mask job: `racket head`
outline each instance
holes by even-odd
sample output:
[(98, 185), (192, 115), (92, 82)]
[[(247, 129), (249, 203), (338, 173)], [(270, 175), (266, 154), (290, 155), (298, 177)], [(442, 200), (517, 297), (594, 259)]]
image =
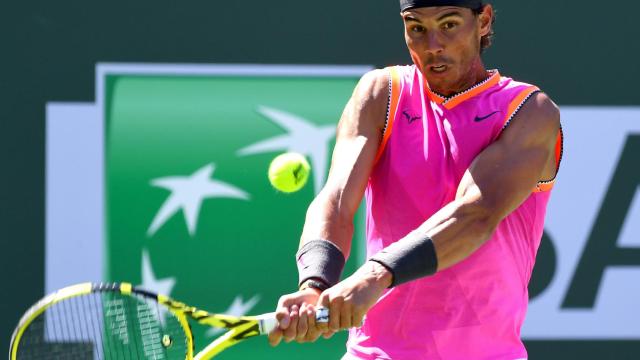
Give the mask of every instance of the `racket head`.
[(22, 317), (12, 336), (9, 356), (9, 360), (48, 359), (54, 358), (77, 359), (97, 358), (107, 360), (114, 359), (145, 359), (149, 358), (173, 360), (192, 359), (194, 348), (192, 332), (184, 313), (164, 304), (161, 300), (167, 300), (155, 294), (134, 288), (128, 283), (95, 284), (84, 283), (61, 289), (43, 298), (30, 308)]

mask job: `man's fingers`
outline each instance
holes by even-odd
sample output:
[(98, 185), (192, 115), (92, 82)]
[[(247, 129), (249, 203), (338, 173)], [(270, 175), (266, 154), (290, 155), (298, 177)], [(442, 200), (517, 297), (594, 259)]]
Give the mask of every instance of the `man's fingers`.
[(353, 314), (353, 322), (352, 326), (355, 327), (361, 327), (364, 317), (364, 313), (356, 311), (354, 311)]
[(279, 325), (279, 328), (284, 330), (288, 328), (290, 323), (289, 309), (286, 307), (282, 306), (278, 306), (276, 310), (276, 314), (275, 315)]
[(320, 330), (317, 328), (316, 319), (316, 312), (314, 306), (310, 304), (307, 307), (308, 328), (305, 340), (309, 342), (314, 342), (318, 339), (321, 334)]
[(297, 328), (299, 317), (299, 309), (297, 305), (292, 305), (290, 309), (290, 321), (289, 325), (284, 331), (284, 338), (285, 342), (291, 342), (296, 336)]
[(330, 299), (329, 310), (329, 329), (334, 332), (340, 330), (341, 315), (343, 303), (343, 298), (339, 296), (334, 298)]
[(276, 346), (281, 342), (283, 334), (282, 330), (278, 328), (273, 329), (268, 335), (268, 339), (271, 346), (275, 347)]
[(330, 330), (326, 332), (322, 335), (324, 339), (330, 339), (335, 333), (335, 331), (332, 331)]
[(352, 321), (352, 306), (348, 303), (343, 303), (341, 307), (340, 319), (340, 323), (339, 325), (340, 329), (347, 329), (353, 326)]
[[(320, 310), (321, 308), (328, 309), (329, 305), (329, 297), (328, 293), (324, 292), (323, 292), (318, 300), (316, 308), (316, 315)], [(319, 332), (324, 333), (329, 330), (329, 326), (327, 322), (316, 322), (317, 327), (319, 331)]]
[[(293, 340), (304, 341), (309, 328), (307, 309), (300, 309), (305, 303), (307, 307), (319, 299), (319, 290), (307, 289), (303, 291), (299, 291), (291, 294), (281, 296), (276, 307), (275, 316), (278, 323), (278, 331), (274, 331), (269, 334), (269, 342), (274, 346), (278, 345), (283, 340), (289, 342)], [(315, 312), (312, 311), (312, 315), (315, 316)], [(301, 320), (301, 314), (305, 318)]]
[(287, 329), (290, 325), (290, 309), (292, 305), (296, 304), (297, 298), (290, 295), (280, 297), (276, 310), (276, 319), (278, 320), (279, 326), (283, 330)]
[(304, 302), (300, 307), (299, 314), (299, 318), (297, 326), (297, 332), (295, 340), (298, 342), (303, 342), (305, 341), (308, 329), (308, 317), (307, 306)]

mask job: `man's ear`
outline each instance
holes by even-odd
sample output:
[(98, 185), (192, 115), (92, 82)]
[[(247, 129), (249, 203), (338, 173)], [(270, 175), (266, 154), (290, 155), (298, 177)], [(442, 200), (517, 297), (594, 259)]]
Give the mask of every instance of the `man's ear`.
[(483, 7), (482, 12), (478, 15), (478, 19), (480, 26), (480, 36), (484, 36), (489, 35), (491, 31), (494, 14), (493, 8), (491, 4), (488, 4)]

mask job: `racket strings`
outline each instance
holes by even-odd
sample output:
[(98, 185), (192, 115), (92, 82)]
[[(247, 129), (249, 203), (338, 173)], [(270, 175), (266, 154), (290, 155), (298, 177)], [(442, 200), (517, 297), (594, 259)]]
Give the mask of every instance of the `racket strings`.
[(134, 294), (128, 297), (115, 292), (101, 292), (70, 298), (52, 305), (34, 319), (24, 331), (17, 348), (17, 360), (59, 359), (80, 360), (88, 359), (111, 360), (132, 360), (143, 359), (162, 360), (185, 359), (187, 351), (187, 335), (175, 315), (153, 301)]

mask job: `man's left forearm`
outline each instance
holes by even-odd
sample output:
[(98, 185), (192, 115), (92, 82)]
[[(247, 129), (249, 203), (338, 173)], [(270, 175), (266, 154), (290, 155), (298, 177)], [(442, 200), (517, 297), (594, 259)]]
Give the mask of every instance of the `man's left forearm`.
[(478, 201), (466, 203), (464, 199), (454, 201), (443, 208), (426, 221), (419, 227), (401, 239), (382, 250), (371, 258), (371, 261), (379, 263), (392, 273), (393, 278), (392, 286), (394, 286), (429, 275), (458, 263), (470, 255), (485, 242), (489, 239), (497, 224), (496, 220), (492, 218), (491, 213), (486, 207), (480, 206)]

